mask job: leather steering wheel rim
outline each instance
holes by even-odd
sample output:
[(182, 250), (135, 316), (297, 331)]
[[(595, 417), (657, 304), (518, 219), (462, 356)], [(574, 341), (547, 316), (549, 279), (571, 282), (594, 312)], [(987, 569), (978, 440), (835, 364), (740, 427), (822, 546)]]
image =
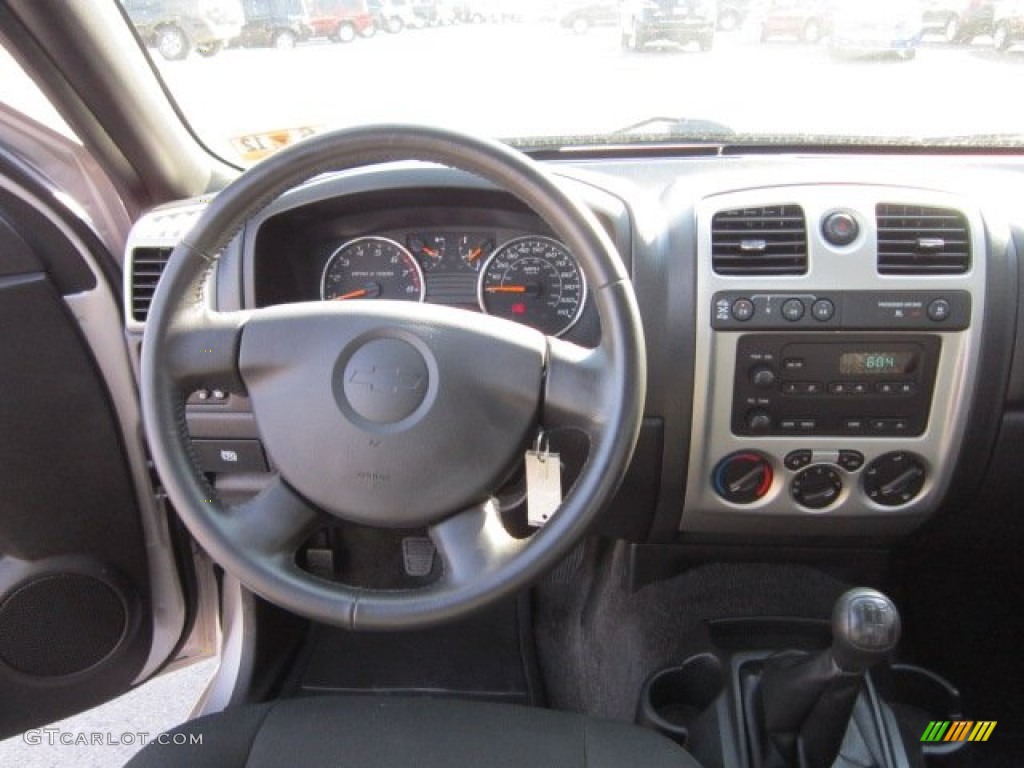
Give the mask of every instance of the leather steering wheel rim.
[[(523, 588), (556, 564), (584, 535), (617, 488), (632, 456), (641, 423), (646, 383), (644, 339), (632, 285), (614, 246), (591, 211), (530, 158), (500, 143), (441, 129), (402, 125), (377, 125), (326, 133), (289, 147), (244, 173), (215, 197), (189, 235), (176, 247), (161, 278), (149, 312), (142, 349), (141, 396), (147, 436), (156, 468), (177, 513), (211, 557), (255, 593), (297, 614), (352, 629), (380, 630), (426, 626), (451, 620)], [(294, 553), (314, 529), (331, 517), (283, 472), (255, 500), (234, 507), (224, 504), (199, 470), (187, 431), (184, 403), (188, 393), (203, 386), (251, 395), (260, 431), (262, 402), (269, 423), (277, 417), (278, 406), (267, 380), (267, 368), (287, 368), (283, 340), (311, 334), (318, 342), (309, 349), (339, 371), (348, 352), (324, 342), (354, 327), (369, 329), (350, 342), (360, 349), (367, 338), (402, 339), (421, 351), (440, 394), (420, 407), (426, 420), (443, 407), (444, 388), (476, 375), (446, 348), (468, 343), (486, 351), (489, 344), (527, 371), (516, 392), (494, 389), (496, 399), (515, 400), (517, 433), (495, 452), (494, 467), (520, 456), (527, 429), (569, 427), (585, 431), (590, 443), (587, 461), (553, 518), (527, 540), (516, 540), (504, 530), (496, 507), (466, 473), (465, 505), (443, 516), (431, 511), (428, 529), (441, 557), (444, 575), (428, 588), (403, 591), (367, 590), (320, 579), (298, 568)], [(538, 214), (579, 260), (600, 319), (601, 341), (596, 349), (585, 348), (497, 319), (430, 305), (389, 302), (349, 302), (356, 307), (310, 304), (223, 313), (213, 308), (204, 288), (221, 252), (251, 218), (284, 193), (324, 173), (346, 171), (395, 161), (425, 161), (468, 172), (515, 196)], [(389, 507), (367, 491), (367, 515)], [(349, 418), (351, 435), (377, 426)], [(384, 440), (405, 427), (388, 424)], [(314, 325), (331, 329), (316, 337)], [(335, 409), (324, 418), (340, 418)]]

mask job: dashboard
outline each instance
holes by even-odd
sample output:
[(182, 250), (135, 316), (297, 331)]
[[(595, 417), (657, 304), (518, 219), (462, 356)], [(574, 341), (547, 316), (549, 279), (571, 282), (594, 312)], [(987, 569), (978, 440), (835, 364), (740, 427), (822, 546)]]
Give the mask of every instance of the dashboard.
[[(965, 157), (937, 165), (914, 157), (716, 157), (557, 159), (548, 165), (595, 213), (633, 277), (648, 344), (649, 378), (643, 432), (623, 489), (609, 511), (610, 529), (640, 540), (679, 536), (892, 537), (914, 529), (982, 475), (972, 458), (992, 450), (1007, 380), (1018, 387), (1022, 355), (1014, 355), (1019, 299), (1013, 215), (993, 191), (994, 169)], [(253, 219), (223, 254), (213, 280), (217, 305), (226, 310), (305, 301), (360, 301), (380, 298), (435, 303), (504, 317), (584, 346), (595, 346), (602, 332), (577, 261), (540, 218), (515, 199), (462, 172), (411, 163), (322, 177), (282, 196)], [(244, 397), (200, 391), (189, 399), (188, 421), (203, 467), (229, 491), (273, 470)], [(138, 340), (161, 263), (205, 206), (200, 200), (155, 209), (137, 223), (127, 247), (126, 309), (129, 334)]]

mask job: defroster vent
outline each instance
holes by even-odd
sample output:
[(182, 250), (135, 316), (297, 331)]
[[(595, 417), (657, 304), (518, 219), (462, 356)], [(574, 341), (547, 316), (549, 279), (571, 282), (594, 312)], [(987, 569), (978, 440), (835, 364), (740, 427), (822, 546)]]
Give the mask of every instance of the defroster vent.
[(715, 213), (712, 222), (712, 266), (715, 273), (723, 275), (793, 275), (807, 273), (807, 236), (804, 212), (799, 205), (780, 205), (737, 209)]
[(130, 303), (132, 316), (135, 321), (142, 322), (146, 320), (157, 284), (172, 252), (172, 248), (140, 247), (132, 250), (130, 284)]
[(876, 206), (877, 228), (877, 265), (879, 274), (917, 275), (962, 274), (970, 268), (970, 240), (968, 223), (963, 213), (952, 209), (916, 205), (881, 203)]

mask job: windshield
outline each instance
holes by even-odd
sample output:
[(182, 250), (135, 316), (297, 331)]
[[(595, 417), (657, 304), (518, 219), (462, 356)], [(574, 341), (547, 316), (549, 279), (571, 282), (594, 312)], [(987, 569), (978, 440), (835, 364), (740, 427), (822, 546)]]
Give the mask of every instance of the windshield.
[(1024, 75), (1024, 1), (1015, 0), (625, 0), (621, 2), (375, 0), (122, 0), (123, 6), (184, 114), (207, 144), (234, 162), (248, 164), (317, 131), (372, 122), (415, 122), (435, 124), (505, 139), (526, 147), (650, 142), (809, 143), (1020, 144), (1024, 139), (1024, 123), (1015, 105)]

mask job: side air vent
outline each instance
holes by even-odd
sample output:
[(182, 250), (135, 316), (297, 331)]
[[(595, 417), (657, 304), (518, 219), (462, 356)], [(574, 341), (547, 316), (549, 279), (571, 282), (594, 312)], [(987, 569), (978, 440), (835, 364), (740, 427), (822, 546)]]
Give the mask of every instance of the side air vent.
[(130, 292), (130, 302), (132, 318), (136, 321), (142, 322), (146, 320), (157, 284), (171, 254), (172, 248), (140, 247), (133, 249), (131, 259)]
[(877, 265), (879, 274), (917, 275), (961, 274), (967, 271), (970, 265), (969, 227), (965, 216), (959, 211), (943, 208), (913, 205), (882, 203), (876, 207), (877, 227)]
[(712, 269), (720, 275), (785, 275), (804, 274), (807, 270), (807, 241), (805, 217), (802, 209), (796, 205), (781, 205), (730, 210), (716, 213), (712, 221)]

